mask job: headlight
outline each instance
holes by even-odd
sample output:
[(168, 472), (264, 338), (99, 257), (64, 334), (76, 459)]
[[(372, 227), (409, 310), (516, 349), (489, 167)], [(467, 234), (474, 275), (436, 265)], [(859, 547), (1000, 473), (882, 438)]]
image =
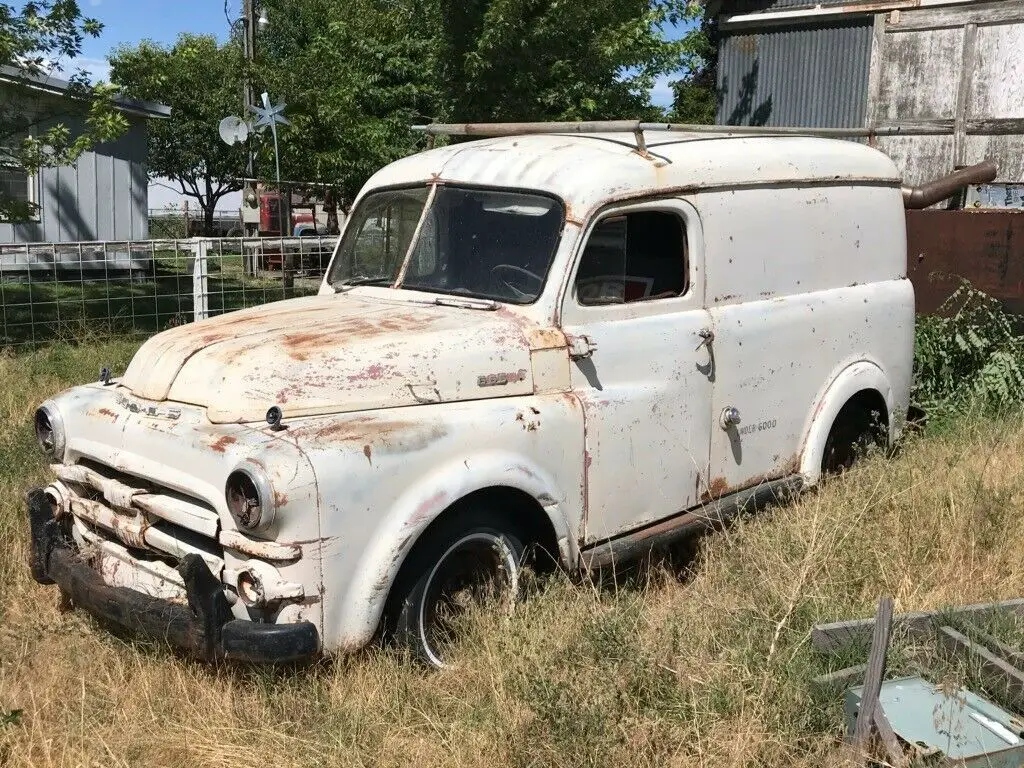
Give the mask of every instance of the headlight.
[(274, 520), (276, 508), (272, 486), (264, 470), (256, 464), (249, 463), (231, 472), (226, 483), (225, 493), (228, 508), (239, 527), (248, 531), (266, 530)]
[(38, 408), (35, 414), (34, 421), (35, 431), (40, 447), (48, 457), (58, 460), (62, 460), (66, 445), (66, 435), (63, 420), (55, 404), (51, 401), (47, 401)]

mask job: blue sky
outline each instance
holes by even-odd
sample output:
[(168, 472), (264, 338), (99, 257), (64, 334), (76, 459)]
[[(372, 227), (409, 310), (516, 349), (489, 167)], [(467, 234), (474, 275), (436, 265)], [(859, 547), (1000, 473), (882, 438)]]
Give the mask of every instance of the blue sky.
[[(133, 44), (145, 39), (171, 43), (182, 32), (215, 34), (220, 40), (226, 37), (229, 23), (225, 13), (224, 0), (79, 0), (84, 14), (99, 19), (105, 26), (100, 38), (91, 38), (84, 41), (81, 57), (73, 63), (72, 68), (84, 68), (97, 80), (106, 79), (109, 71), (106, 59), (111, 50), (121, 44)], [(162, 208), (180, 202), (180, 196), (156, 181), (150, 186), (150, 208)], [(658, 82), (652, 92), (654, 103), (666, 105), (672, 100), (667, 77)], [(227, 0), (229, 13), (233, 19), (240, 15), (241, 0)], [(221, 207), (226, 209), (237, 208), (240, 202), (235, 194), (221, 201)], [(680, 36), (684, 30), (670, 31), (672, 37)]]
[[(89, 38), (84, 42), (81, 60), (75, 63), (98, 77), (105, 77), (107, 72), (106, 58), (111, 49), (122, 44), (133, 44), (147, 38), (160, 42), (172, 42), (181, 32), (212, 33), (223, 39), (227, 32), (227, 21), (222, 0), (79, 0), (83, 13), (97, 19), (105, 25), (100, 38)], [(238, 16), (240, 3), (236, 0), (229, 0), (229, 11)]]

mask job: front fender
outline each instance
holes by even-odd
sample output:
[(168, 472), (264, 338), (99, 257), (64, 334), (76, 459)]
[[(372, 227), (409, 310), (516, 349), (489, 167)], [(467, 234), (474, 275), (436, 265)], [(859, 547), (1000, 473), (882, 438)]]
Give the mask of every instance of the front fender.
[(863, 390), (874, 390), (880, 393), (885, 401), (889, 416), (890, 430), (893, 426), (894, 394), (892, 386), (884, 371), (875, 363), (862, 360), (849, 365), (837, 374), (819, 397), (809, 424), (805, 430), (801, 454), (800, 471), (806, 487), (816, 484), (821, 477), (821, 466), (826, 442), (832, 426), (840, 410), (854, 395)]
[(567, 517), (565, 507), (568, 501), (559, 490), (555, 478), (527, 456), (507, 451), (495, 450), (484, 453), (476, 453), (446, 462), (405, 488), (386, 515), (379, 522), (353, 573), (353, 577), (340, 602), (338, 639), (341, 648), (355, 649), (370, 640), (380, 620), (389, 592), (406, 557), (427, 527), (454, 503), (474, 492), (495, 487), (507, 487), (527, 493), (541, 504), (554, 529), (562, 563), (572, 568), (578, 560), (578, 545)]

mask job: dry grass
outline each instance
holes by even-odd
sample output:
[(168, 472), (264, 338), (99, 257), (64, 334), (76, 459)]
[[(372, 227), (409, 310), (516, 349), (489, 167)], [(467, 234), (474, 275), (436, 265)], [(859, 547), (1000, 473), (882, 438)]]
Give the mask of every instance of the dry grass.
[(881, 594), (893, 595), (900, 611), (1024, 596), (1024, 516), (1024, 421), (963, 420), (945, 432), (910, 442), (896, 460), (872, 460), (848, 477), (796, 503), (707, 538), (684, 577), (663, 565), (616, 588), (581, 586), (557, 578), (507, 617), (490, 611), (473, 617), (460, 671), (428, 673), (395, 656), (376, 650), (297, 674), (218, 670), (178, 660), (160, 649), (124, 642), (97, 628), (82, 612), (60, 613), (54, 589), (36, 586), (28, 576), (21, 495), (43, 476), (27, 424), (34, 403), (71, 382), (95, 376), (101, 363), (123, 364), (131, 347), (114, 344), (86, 350), (62, 347), (0, 361), (0, 419), (10, 426), (0, 437), (0, 533), (6, 549), (0, 563), (0, 719), (13, 708), (24, 712), (0, 730), (0, 765), (117, 766), (381, 765), (534, 766), (839, 765), (842, 703), (813, 692), (808, 680), (828, 667), (809, 647), (808, 630), (817, 621), (870, 616)]

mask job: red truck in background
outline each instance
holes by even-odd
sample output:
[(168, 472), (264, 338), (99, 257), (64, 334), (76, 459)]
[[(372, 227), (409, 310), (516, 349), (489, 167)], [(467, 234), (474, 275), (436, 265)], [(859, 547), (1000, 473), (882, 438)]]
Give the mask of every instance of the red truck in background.
[[(298, 245), (286, 244), (281, 248), (264, 247), (259, 263), (261, 269), (279, 271), (286, 255), (288, 259), (288, 270), (298, 273), (322, 274), (333, 251), (338, 233), (328, 234), (329, 217), (323, 207), (314, 202), (299, 204), (290, 203), (287, 195), (276, 192), (262, 192), (259, 196), (258, 236), (263, 238), (286, 237), (311, 237), (309, 245), (302, 243)], [(282, 225), (288, 228), (282, 233)]]

